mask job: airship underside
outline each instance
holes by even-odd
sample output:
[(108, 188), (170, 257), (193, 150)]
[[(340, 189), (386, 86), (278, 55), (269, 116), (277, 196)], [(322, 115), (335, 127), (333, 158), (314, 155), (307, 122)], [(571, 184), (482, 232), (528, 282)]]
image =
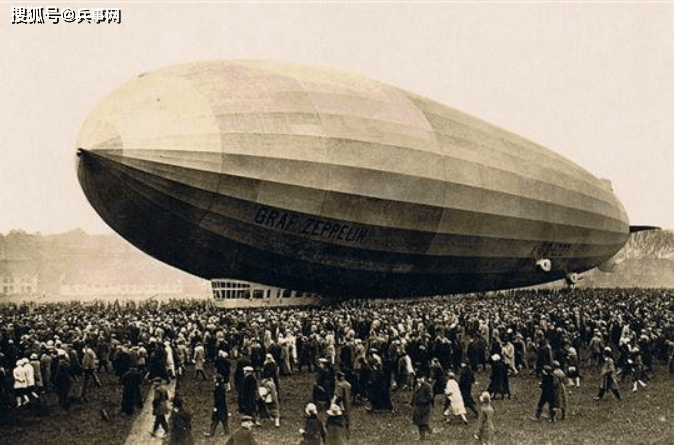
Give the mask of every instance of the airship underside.
[(554, 152), (456, 110), (383, 83), (330, 70), (263, 61), (217, 61), (182, 65), (139, 76), (104, 98), (85, 121), (78, 137), (78, 176), (86, 197), (106, 223), (135, 246), (164, 262), (206, 279), (233, 278), (328, 295), (370, 296), (427, 295), (511, 288), (547, 282), (596, 267), (617, 252), (628, 238), (629, 226), (624, 209), (608, 185)]

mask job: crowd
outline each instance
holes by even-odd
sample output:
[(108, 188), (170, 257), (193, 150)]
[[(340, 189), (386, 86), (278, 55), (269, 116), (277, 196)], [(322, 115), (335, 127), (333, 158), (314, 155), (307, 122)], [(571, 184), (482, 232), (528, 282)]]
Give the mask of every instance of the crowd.
[[(510, 380), (525, 372), (539, 377), (540, 400), (531, 402), (533, 418), (539, 420), (546, 405), (551, 422), (565, 419), (567, 388), (582, 385), (583, 376), (592, 373), (602, 376), (595, 398), (600, 399), (608, 392), (620, 400), (620, 383), (634, 392), (645, 386), (657, 367), (674, 373), (674, 292), (669, 290), (576, 290), (513, 291), (496, 295), (476, 295), (389, 302), (353, 300), (317, 307), (298, 308), (221, 310), (207, 301), (174, 301), (166, 303), (77, 303), (0, 305), (0, 409), (17, 409), (32, 404), (47, 392), (57, 393), (61, 408), (67, 411), (75, 400), (85, 404), (100, 383), (98, 372), (113, 372), (123, 388), (120, 410), (129, 415), (143, 406), (141, 383), (153, 380), (159, 389), (164, 381), (176, 380), (176, 396), (172, 401), (165, 397), (156, 403), (154, 432), (171, 429), (163, 416), (175, 409), (179, 443), (190, 443), (190, 421), (179, 395), (183, 379), (207, 379), (206, 363), (217, 371), (213, 381), (212, 426), (205, 434), (214, 435), (220, 423), (232, 443), (255, 443), (253, 427), (266, 417), (278, 428), (284, 413), (282, 377), (304, 372), (314, 374), (313, 387), (307, 389), (304, 425), (299, 425), (302, 444), (341, 444), (349, 441), (353, 408), (393, 412), (392, 390), (410, 390), (413, 419), (422, 440), (432, 433), (429, 416), (437, 396), (443, 398), (442, 412), (446, 421), (468, 423), (467, 408), (478, 418), (474, 433), (481, 443), (493, 443), (493, 399), (511, 399)], [(230, 435), (229, 418), (235, 407), (227, 407), (226, 392), (235, 389), (241, 426)], [(489, 375), (489, 387), (475, 401), (471, 393), (476, 371)]]

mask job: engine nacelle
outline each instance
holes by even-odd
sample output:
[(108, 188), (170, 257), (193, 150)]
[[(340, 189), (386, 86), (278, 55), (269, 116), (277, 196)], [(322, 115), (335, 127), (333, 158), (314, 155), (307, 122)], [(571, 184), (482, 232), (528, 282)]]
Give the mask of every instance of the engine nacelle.
[(581, 278), (580, 274), (576, 273), (568, 273), (565, 278), (568, 284), (571, 285), (576, 284)]
[(540, 270), (544, 272), (549, 272), (552, 268), (552, 261), (549, 259), (540, 259), (536, 261), (536, 267)]

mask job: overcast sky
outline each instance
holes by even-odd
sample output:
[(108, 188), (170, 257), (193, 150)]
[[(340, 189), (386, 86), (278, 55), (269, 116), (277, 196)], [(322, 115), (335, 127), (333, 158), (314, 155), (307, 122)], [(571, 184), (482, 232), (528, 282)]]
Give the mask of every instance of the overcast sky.
[[(0, 233), (19, 228), (31, 232), (58, 233), (80, 227), (91, 233), (111, 232), (89, 205), (77, 182), (75, 170), (75, 137), (88, 112), (111, 90), (140, 73), (194, 60), (221, 59), (270, 59), (305, 63), (339, 69), (379, 80), (452, 106), (559, 152), (597, 176), (611, 180), (633, 223), (674, 227), (674, 4), (540, 4), (372, 3), (165, 3), (26, 1), (10, 3), (0, 0), (0, 41), (3, 46), (0, 67)], [(11, 6), (73, 8), (116, 7), (121, 9), (121, 24), (52, 23), (45, 15), (45, 24), (11, 25)]]

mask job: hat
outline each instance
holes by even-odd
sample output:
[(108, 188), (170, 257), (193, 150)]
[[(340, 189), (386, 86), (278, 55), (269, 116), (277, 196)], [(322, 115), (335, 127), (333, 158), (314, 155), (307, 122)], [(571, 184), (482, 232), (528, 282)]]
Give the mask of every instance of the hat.
[(160, 377), (156, 377), (153, 379), (153, 383), (156, 384), (161, 384), (162, 382), (162, 378)]
[(241, 415), (241, 422), (253, 422), (254, 420), (255, 419), (251, 416), (247, 415), (243, 415), (242, 417)]
[(35, 360), (38, 359), (38, 355), (34, 353), (33, 353), (30, 358), (31, 360)]
[(342, 415), (342, 411), (340, 407), (338, 405), (334, 404), (333, 403), (330, 407), (330, 409), (325, 413), (329, 416), (338, 416)]
[(544, 365), (543, 370), (547, 372), (551, 372), (552, 370), (552, 368), (548, 365)]
[(316, 415), (318, 414), (316, 405), (313, 403), (308, 403), (305, 408), (305, 414), (308, 415), (312, 415), (312, 414)]
[(244, 372), (253, 372), (254, 370), (255, 369), (251, 366), (245, 366), (243, 369)]
[(561, 365), (559, 361), (555, 360), (552, 363), (553, 367), (557, 368), (561, 367)]
[(486, 391), (484, 391), (479, 397), (479, 401), (482, 403), (489, 403), (491, 400), (490, 394)]
[(454, 373), (450, 371), (448, 374), (448, 378), (450, 379), (454, 379), (456, 377)]
[(491, 361), (499, 361), (501, 358), (499, 354), (496, 354), (492, 355), (491, 359), (493, 360)]

